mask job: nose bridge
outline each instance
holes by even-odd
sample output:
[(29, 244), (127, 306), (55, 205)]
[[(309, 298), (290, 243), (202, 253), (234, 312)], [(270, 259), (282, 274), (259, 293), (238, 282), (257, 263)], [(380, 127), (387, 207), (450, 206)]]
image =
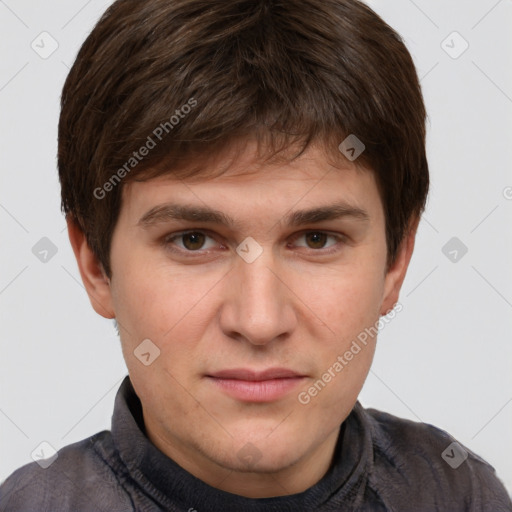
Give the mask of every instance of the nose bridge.
[(263, 344), (268, 343), (282, 334), (290, 332), (294, 325), (294, 315), (289, 293), (282, 281), (278, 279), (279, 269), (270, 249), (266, 249), (255, 259), (249, 262), (242, 257), (235, 263), (227, 284), (229, 288), (228, 294), (229, 300), (224, 304), (223, 321), (223, 329), (231, 335), (242, 336), (254, 344)]
[(254, 317), (279, 304), (279, 298), (278, 281), (275, 275), (276, 271), (272, 262), (267, 258), (260, 257), (259, 261), (257, 260), (251, 263), (239, 262), (238, 267), (238, 275), (242, 286), (241, 291), (240, 304), (245, 305)]

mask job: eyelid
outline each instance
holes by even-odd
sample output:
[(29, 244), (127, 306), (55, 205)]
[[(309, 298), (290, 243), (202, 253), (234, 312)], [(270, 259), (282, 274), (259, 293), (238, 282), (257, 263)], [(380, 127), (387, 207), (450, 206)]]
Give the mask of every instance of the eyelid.
[(326, 255), (334, 253), (340, 251), (339, 244), (347, 244), (347, 237), (341, 233), (337, 233), (326, 230), (316, 229), (307, 229), (292, 235), (292, 241), (294, 241), (298, 238), (313, 233), (320, 233), (336, 239), (336, 243), (326, 248), (314, 249), (309, 248), (302, 246), (301, 247), (312, 253), (318, 253), (318, 255)]
[(339, 239), (346, 239), (346, 236), (341, 233), (329, 231), (330, 230), (317, 229), (313, 229), (309, 228), (311, 229), (305, 229), (291, 235), (291, 239), (295, 240), (296, 238), (313, 233), (319, 233), (327, 235), (327, 236)]

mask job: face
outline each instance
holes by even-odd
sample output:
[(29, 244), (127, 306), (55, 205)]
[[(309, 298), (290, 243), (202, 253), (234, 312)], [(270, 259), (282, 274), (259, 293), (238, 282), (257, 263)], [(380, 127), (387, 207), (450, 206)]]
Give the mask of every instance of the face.
[(333, 167), (318, 148), (311, 148), (293, 162), (261, 165), (256, 163), (251, 147), (220, 177), (201, 180), (180, 180), (164, 177), (125, 186), (122, 209), (113, 236), (111, 250), (112, 280), (97, 292), (111, 314), (119, 324), (123, 352), (134, 389), (141, 400), (148, 436), (160, 449), (193, 474), (214, 486), (253, 497), (301, 492), (321, 478), (329, 466), (340, 425), (352, 409), (369, 370), (375, 347), (375, 337), (362, 341), (361, 333), (375, 324), (396, 303), (410, 253), (387, 272), (384, 210), (373, 175), (347, 162), (344, 167)]

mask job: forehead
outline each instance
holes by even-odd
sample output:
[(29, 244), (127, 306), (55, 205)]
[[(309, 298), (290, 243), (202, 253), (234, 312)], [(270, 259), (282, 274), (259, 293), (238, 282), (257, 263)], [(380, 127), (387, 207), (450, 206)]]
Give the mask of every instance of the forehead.
[(369, 210), (374, 217), (382, 207), (373, 172), (343, 158), (335, 162), (326, 153), (323, 147), (311, 146), (297, 157), (292, 151), (269, 158), (263, 158), (254, 143), (247, 143), (244, 147), (199, 160), (190, 167), (188, 175), (181, 170), (179, 179), (171, 173), (143, 181), (130, 182), (123, 187), (122, 212), (131, 216), (142, 215), (149, 209), (158, 207), (169, 201), (214, 207), (219, 210), (231, 210), (241, 214), (249, 209), (261, 212), (273, 211), (282, 216), (284, 210), (288, 211), (296, 206), (301, 208), (314, 207), (341, 202), (354, 209)]

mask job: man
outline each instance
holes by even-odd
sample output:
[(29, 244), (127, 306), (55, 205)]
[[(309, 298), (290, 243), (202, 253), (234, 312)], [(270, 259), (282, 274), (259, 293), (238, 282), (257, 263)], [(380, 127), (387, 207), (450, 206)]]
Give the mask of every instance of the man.
[[(364, 408), (356, 401), (371, 365), (379, 325), (399, 307), (399, 294), (413, 250), (415, 235), (428, 191), (428, 168), (425, 152), (425, 109), (413, 62), (400, 37), (365, 5), (355, 0), (234, 0), (118, 0), (108, 9), (81, 49), (64, 87), (59, 132), (59, 170), (69, 235), (87, 293), (97, 314), (116, 320), (129, 374), (117, 394), (112, 429), (65, 448), (43, 469), (36, 463), (19, 468), (1, 487), (0, 510), (216, 511), (355, 510), (512, 510), (507, 493), (489, 465), (437, 428)], [(445, 454), (461, 464), (447, 464)]]

